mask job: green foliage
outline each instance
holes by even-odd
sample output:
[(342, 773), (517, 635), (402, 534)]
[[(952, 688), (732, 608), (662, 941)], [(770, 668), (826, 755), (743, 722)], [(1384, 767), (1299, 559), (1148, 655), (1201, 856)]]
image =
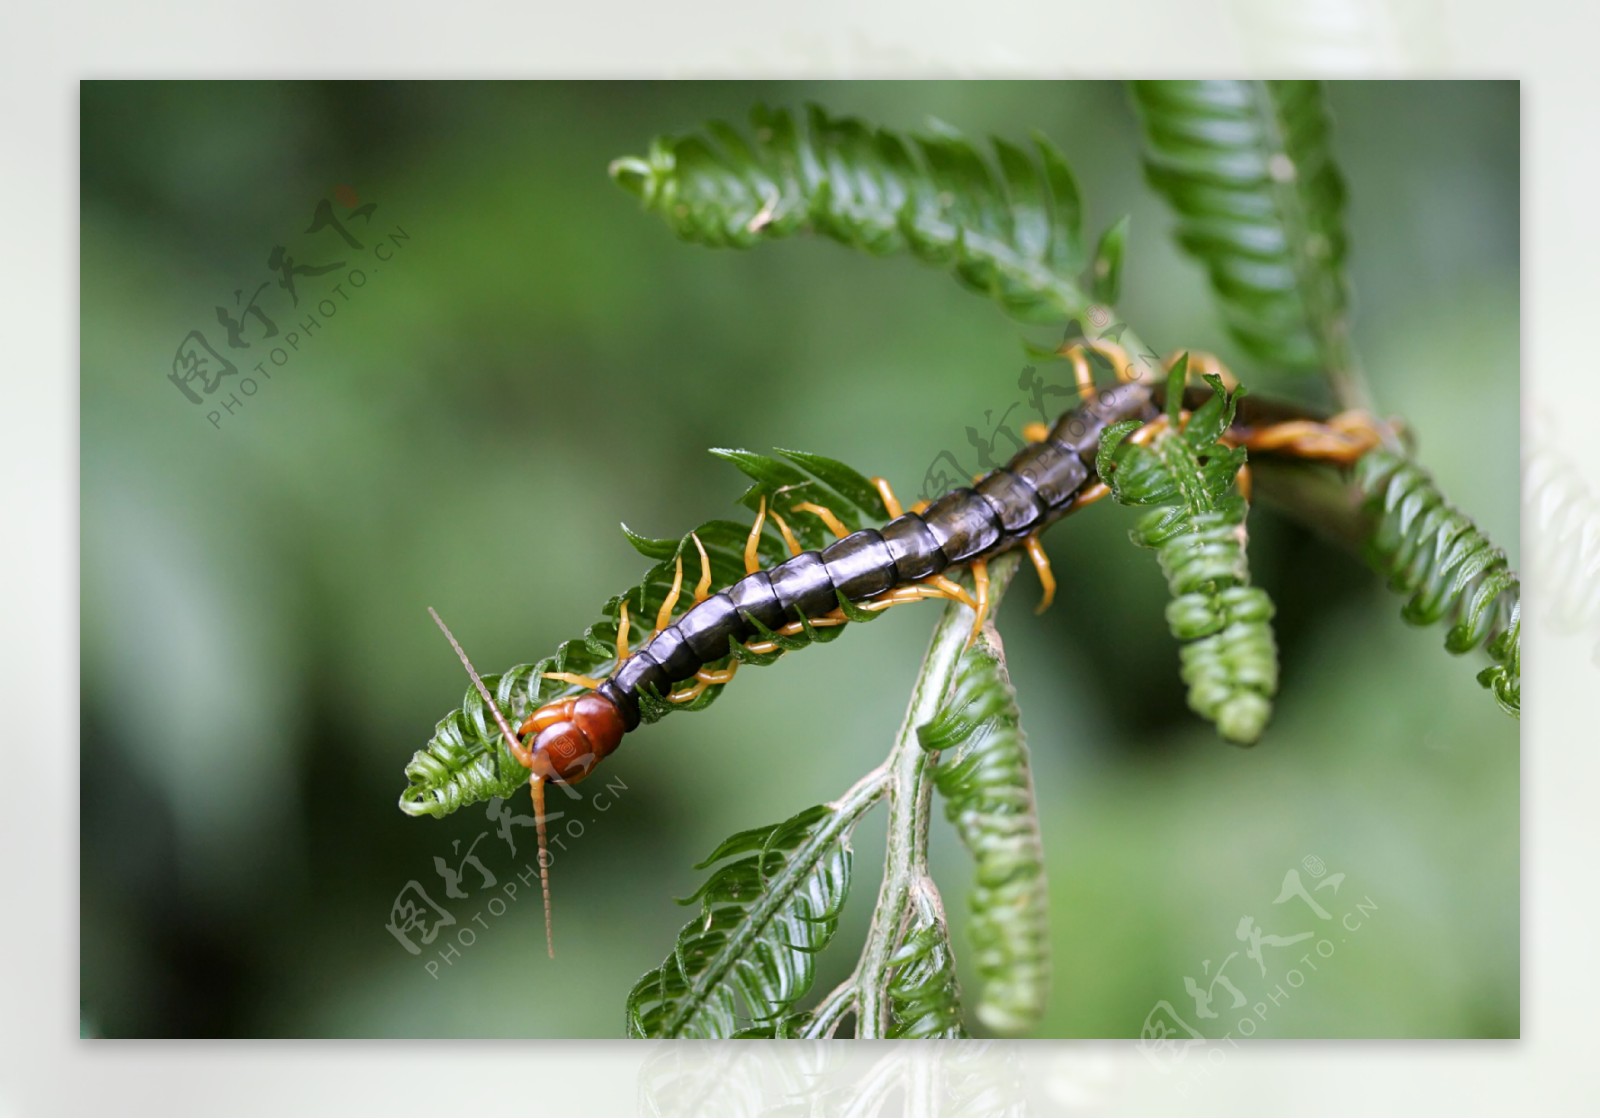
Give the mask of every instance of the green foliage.
[(892, 971), (888, 989), (890, 1020), (889, 1037), (909, 1039), (946, 1039), (967, 1037), (962, 1024), (960, 993), (941, 900), (931, 880), (924, 878), (913, 884), (901, 939), (889, 961)]
[[(657, 561), (639, 584), (604, 603), (601, 618), (580, 637), (562, 643), (554, 655), (483, 679), (514, 729), (541, 705), (584, 689), (542, 677), (548, 671), (604, 678), (615, 668), (621, 603), (627, 602), (631, 619), (631, 646), (639, 648), (672, 586), (679, 557), (685, 566), (678, 610), (688, 607), (700, 570), (695, 535), (706, 550), (715, 588), (725, 587), (743, 576), (749, 524), (715, 519), (678, 539), (651, 539), (622, 526), (629, 541), (642, 555)], [(442, 719), (428, 743), (404, 769), (410, 783), (399, 800), (406, 814), (440, 816), (496, 796), (509, 797), (527, 780), (528, 771), (516, 762), (476, 689), (468, 687), (462, 707)], [(849, 466), (821, 455), (792, 451), (779, 452), (787, 461), (742, 450), (713, 450), (753, 480), (739, 501), (754, 511), (764, 497), (770, 510), (782, 516), (803, 549), (820, 549), (832, 538), (820, 519), (793, 506), (809, 502), (830, 508), (851, 530), (887, 519), (887, 511), (871, 482)], [(670, 712), (703, 710), (723, 689), (716, 684), (689, 703), (672, 704), (646, 695), (641, 702), (641, 721), (654, 722)], [(764, 567), (782, 562), (790, 553), (770, 515), (757, 546)], [(843, 627), (811, 628), (792, 636), (767, 634), (787, 651), (838, 637)], [(756, 654), (735, 646), (728, 658), (751, 664), (769, 664), (778, 654)], [(852, 621), (868, 621), (880, 615), (849, 608), (845, 615)]]
[(981, 1023), (999, 1034), (1024, 1033), (1044, 1014), (1050, 983), (1048, 891), (1028, 752), (1016, 700), (1000, 646), (986, 637), (968, 649), (938, 716), (918, 731), (923, 748), (941, 752), (934, 778), (948, 817), (977, 863), (976, 884), (970, 899), (971, 935), (983, 989), (975, 1011)]
[(1144, 130), (1148, 182), (1178, 211), (1178, 242), (1205, 265), (1233, 334), (1248, 351), (1264, 360), (1305, 370), (1343, 371), (1350, 363), (1345, 275), (1344, 186), (1331, 153), (1329, 120), (1320, 83), (1305, 81), (1155, 81), (1131, 83)]
[(675, 946), (660, 967), (641, 978), (627, 999), (627, 1031), (631, 1037), (688, 1038), (729, 1038), (748, 1028), (786, 1034), (804, 1022), (788, 1013), (814, 982), (814, 956), (830, 942), (849, 889), (851, 868), (850, 829), (874, 798), (869, 796), (850, 806), (815, 806), (778, 825), (738, 833), (722, 843), (699, 867), (725, 861), (684, 904), (700, 903), (700, 913), (683, 927)]
[(1470, 519), (1448, 502), (1425, 471), (1400, 454), (1379, 448), (1365, 455), (1356, 465), (1357, 481), (1380, 525), (1369, 547), (1369, 557), (1388, 578), (1391, 590), (1410, 596), (1401, 613), (1407, 622), (1421, 626), (1448, 621), (1445, 648), (1457, 655), (1484, 644), (1494, 663), (1477, 676), (1506, 712), (1520, 716), (1520, 582), (1501, 549), (1492, 544)]
[[(1168, 627), (1182, 643), (1180, 674), (1189, 687), (1188, 702), (1193, 710), (1215, 723), (1222, 736), (1243, 745), (1256, 742), (1267, 723), (1278, 681), (1276, 648), (1269, 623), (1274, 609), (1264, 590), (1249, 586), (1245, 522), (1247, 504), (1233, 487), (1247, 452), (1217, 442), (1232, 420), (1237, 394), (1226, 393), (1219, 379), (1207, 377), (1215, 392), (1180, 432), (1175, 424), (1142, 447), (1125, 440), (1138, 423), (1115, 424), (1103, 436), (1098, 460), (1100, 472), (1118, 501), (1129, 505), (1157, 507), (1140, 520), (1131, 535), (1139, 546), (1155, 549), (1173, 597), (1167, 608)], [(1174, 420), (1188, 363), (1185, 358), (1175, 368), (1168, 396)]]
[[(970, 904), (980, 1023), (999, 1034), (1024, 1034), (1042, 1019), (1051, 982), (1045, 870), (1028, 753), (1001, 646), (991, 624), (969, 649), (961, 607), (947, 606), (891, 755), (839, 801), (727, 839), (700, 867), (718, 866), (687, 903), (700, 905), (664, 962), (637, 982), (627, 1001), (628, 1034), (640, 1037), (830, 1038), (852, 1013), (862, 1037), (964, 1037), (963, 1005), (943, 905), (926, 865), (932, 790), (977, 864)], [(1063, 157), (1041, 138), (1031, 154), (997, 139), (992, 160), (943, 124), (910, 138), (810, 108), (802, 122), (784, 110), (755, 109), (749, 136), (723, 124), (653, 143), (647, 156), (616, 160), (611, 174), (686, 241), (740, 249), (806, 231), (875, 254), (909, 251), (1026, 321), (1062, 320), (1119, 297), (1128, 219), (1109, 228), (1086, 260), (1077, 190)], [(1136, 82), (1150, 180), (1179, 211), (1179, 242), (1206, 265), (1234, 333), (1252, 353), (1278, 363), (1350, 378), (1341, 181), (1331, 159), (1321, 87), (1307, 82)], [(1128, 441), (1137, 420), (1106, 430), (1096, 466), (1120, 503), (1147, 508), (1131, 538), (1156, 553), (1172, 595), (1166, 611), (1192, 708), (1233, 742), (1254, 743), (1268, 724), (1279, 677), (1270, 598), (1249, 582), (1245, 501), (1235, 486), (1247, 454), (1222, 443), (1238, 400), (1211, 376), (1212, 396), (1180, 423), (1186, 358), (1168, 385), (1169, 426), (1143, 445)], [(1457, 652), (1486, 641), (1496, 663), (1479, 676), (1510, 711), (1520, 703), (1517, 586), (1500, 556), (1403, 457), (1372, 455), (1361, 461), (1360, 484), (1382, 514), (1375, 551), (1417, 623), (1455, 619), (1446, 645)], [(633, 547), (656, 562), (640, 584), (604, 605), (601, 620), (550, 658), (485, 680), (511, 720), (577, 688), (541, 679), (546, 670), (604, 678), (615, 668), (619, 612), (626, 603), (641, 644), (682, 563), (683, 605), (699, 577), (698, 540), (718, 589), (744, 575), (745, 524), (715, 520), (680, 538), (652, 539), (622, 527)], [(888, 518), (876, 489), (857, 471), (820, 455), (714, 450), (752, 480), (740, 502), (772, 512), (759, 543), (764, 567), (789, 555), (774, 518), (781, 516), (806, 550), (832, 539), (820, 518), (794, 507), (807, 501), (831, 508), (850, 530)], [(411, 763), (403, 809), (432, 815), (515, 789), (524, 779), (474, 690)], [(814, 957), (830, 943), (851, 884), (850, 832), (877, 800), (890, 801), (888, 853), (876, 913), (854, 975), (809, 1010), (799, 1007), (815, 980)], [(759, 633), (777, 652), (731, 644), (723, 663), (768, 664), (786, 651), (835, 638), (843, 627), (802, 624), (799, 634)], [(717, 685), (683, 706), (643, 696), (642, 719), (706, 707), (722, 690)], [(995, 562), (995, 601), (1017, 566), (1014, 553)], [(846, 622), (878, 616), (840, 599)], [(1146, 349), (1123, 323), (1122, 343)]]
[[(701, 133), (655, 140), (646, 156), (615, 160), (611, 175), (686, 240), (713, 247), (746, 247), (808, 231), (877, 255), (907, 250), (926, 263), (951, 270), (961, 283), (994, 299), (1010, 314), (1026, 321), (1058, 321), (1083, 312), (1090, 302), (1077, 278), (1085, 263), (1078, 190), (1063, 156), (1042, 137), (1035, 137), (1033, 154), (997, 138), (992, 164), (961, 134), (935, 121), (926, 135), (907, 137), (811, 106), (803, 124), (785, 109), (754, 109), (749, 139), (725, 124), (711, 124)], [(1119, 234), (1101, 248), (1108, 274), (1095, 285), (1114, 292), (1122, 240)]]
[(1129, 216), (1125, 216), (1106, 231), (1099, 243), (1089, 270), (1089, 287), (1092, 297), (1098, 302), (1109, 304), (1116, 302), (1120, 295), (1122, 265), (1130, 222)]

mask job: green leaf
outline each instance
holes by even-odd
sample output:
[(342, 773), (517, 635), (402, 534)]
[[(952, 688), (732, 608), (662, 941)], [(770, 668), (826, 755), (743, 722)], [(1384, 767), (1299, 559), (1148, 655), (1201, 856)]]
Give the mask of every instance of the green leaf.
[[(685, 565), (678, 612), (689, 606), (701, 563), (691, 535), (656, 540), (622, 525), (623, 534), (634, 548), (655, 562), (639, 583), (604, 603), (599, 620), (577, 638), (562, 643), (553, 656), (484, 679), (513, 729), (545, 703), (583, 691), (581, 687), (542, 678), (547, 671), (602, 678), (614, 671), (621, 603), (628, 602), (633, 649), (642, 646), (672, 585), (678, 557)], [(493, 797), (509, 797), (528, 781), (528, 771), (517, 763), (477, 691), (468, 686), (461, 707), (441, 720), (428, 744), (414, 755), (404, 771), (410, 783), (400, 798), (400, 808), (409, 815), (440, 816)], [(883, 522), (888, 516), (876, 491), (858, 472), (835, 460), (802, 452), (784, 452), (788, 462), (747, 451), (714, 450), (755, 482), (740, 499), (753, 510), (762, 499), (783, 519), (804, 549), (817, 550), (834, 539), (820, 518), (793, 506), (808, 502), (830, 508), (849, 529)], [(720, 519), (704, 523), (693, 531), (706, 550), (716, 588), (726, 587), (744, 575), (744, 551), (751, 525)], [(709, 687), (691, 703), (673, 704), (648, 696), (641, 699), (641, 721), (652, 722), (668, 714), (704, 710), (720, 695), (723, 685)], [(790, 555), (772, 516), (768, 517), (757, 543), (761, 565), (774, 566)], [(807, 628), (800, 635), (773, 637), (787, 650), (836, 639), (845, 627)], [(776, 657), (730, 648), (730, 658), (751, 665), (768, 664)], [(882, 616), (856, 611), (846, 614), (851, 622)]]
[(1351, 364), (1345, 260), (1344, 185), (1330, 150), (1330, 125), (1321, 84), (1309, 81), (1144, 81), (1130, 83), (1143, 126), (1147, 179), (1178, 213), (1178, 244), (1205, 265), (1231, 331), (1248, 351), (1265, 360), (1303, 370), (1344, 370)]
[[(787, 110), (757, 108), (748, 137), (718, 123), (695, 135), (655, 140), (646, 156), (620, 158), (610, 167), (613, 178), (664, 219), (680, 238), (707, 246), (744, 248), (807, 231), (877, 255), (907, 250), (922, 261), (950, 270), (963, 285), (994, 298), (1007, 312), (1023, 320), (1056, 322), (1085, 312), (1091, 301), (1075, 279), (1085, 265), (1078, 190), (1063, 158), (1045, 139), (1036, 136), (1037, 159), (1015, 145), (996, 140), (994, 164), (957, 131), (935, 121), (923, 136), (905, 137), (811, 106), (803, 128)], [(1119, 235), (1107, 247), (1120, 258)]]
[(1089, 291), (1096, 301), (1108, 304), (1114, 303), (1119, 299), (1123, 258), (1131, 216), (1125, 216), (1106, 231), (1099, 243), (1089, 270)]
[(626, 538), (633, 547), (648, 559), (665, 560), (673, 558), (677, 553), (680, 541), (670, 538), (650, 538), (634, 532), (625, 522), (620, 527)]
[(967, 1037), (962, 1025), (960, 993), (942, 904), (932, 880), (924, 877), (912, 885), (901, 937), (889, 961), (892, 972), (887, 991), (890, 1015), (889, 1038), (926, 1039), (947, 1039)]
[(918, 730), (922, 748), (942, 752), (933, 777), (950, 819), (977, 864), (976, 885), (970, 899), (971, 936), (983, 989), (975, 1010), (979, 1021), (998, 1034), (1025, 1033), (1042, 1018), (1049, 992), (1048, 892), (1031, 772), (1015, 696), (1000, 647), (986, 636), (968, 649), (936, 718)]
[(844, 463), (825, 456), (804, 452), (779, 449), (779, 453), (800, 467), (873, 520), (887, 521), (890, 517), (881, 495), (871, 481)]
[(1485, 644), (1494, 664), (1479, 674), (1478, 681), (1491, 690), (1500, 706), (1510, 714), (1520, 716), (1520, 581), (1501, 550), (1488, 539), (1465, 514), (1451, 505), (1422, 468), (1401, 454), (1381, 448), (1364, 455), (1356, 464), (1356, 479), (1379, 523), (1369, 547), (1369, 560), (1387, 577), (1391, 590), (1409, 596), (1401, 612), (1407, 622), (1420, 626), (1449, 621), (1445, 644), (1448, 651), (1459, 654)]
[(730, 1038), (748, 1029), (775, 1030), (790, 1017), (794, 1003), (805, 995), (815, 979), (814, 958), (831, 940), (848, 893), (851, 868), (850, 830), (874, 798), (866, 797), (853, 805), (812, 807), (779, 824), (740, 833), (721, 844), (703, 866), (722, 862), (685, 904), (699, 903), (700, 913), (682, 928), (674, 948), (659, 967), (642, 977), (627, 997), (627, 1028), (631, 1037)]
[(1100, 471), (1119, 503), (1152, 507), (1130, 534), (1136, 544), (1155, 550), (1172, 597), (1166, 612), (1170, 631), (1181, 642), (1180, 675), (1188, 687), (1188, 703), (1198, 714), (1214, 722), (1223, 737), (1240, 744), (1253, 744), (1265, 728), (1278, 682), (1277, 652), (1270, 622), (1275, 608), (1263, 590), (1250, 586), (1245, 524), (1247, 504), (1234, 490), (1236, 475), (1247, 459), (1243, 448), (1229, 448), (1216, 441), (1231, 421), (1238, 394), (1227, 393), (1218, 378), (1208, 377), (1214, 396), (1195, 412), (1181, 432), (1169, 428), (1142, 447), (1126, 442), (1129, 425), (1118, 425), (1103, 434), (1098, 460)]

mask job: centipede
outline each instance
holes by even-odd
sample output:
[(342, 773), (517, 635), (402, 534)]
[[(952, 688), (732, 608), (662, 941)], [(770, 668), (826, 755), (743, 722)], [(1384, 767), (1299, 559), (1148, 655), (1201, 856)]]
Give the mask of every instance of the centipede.
[[(1042, 583), (1041, 611), (1052, 602), (1057, 585), (1040, 538), (1049, 527), (1109, 495), (1095, 468), (1101, 437), (1111, 425), (1140, 422), (1129, 441), (1146, 442), (1186, 415), (1198, 388), (1181, 378), (1182, 408), (1167, 408), (1171, 387), (1139, 377), (1127, 353), (1110, 341), (1083, 341), (1061, 351), (1076, 380), (1080, 402), (1051, 425), (1031, 424), (1022, 430), (1026, 444), (1005, 464), (926, 502), (903, 507), (886, 478), (870, 479), (889, 518), (880, 526), (854, 529), (821, 501), (791, 502), (787, 512), (816, 518), (834, 539), (824, 547), (807, 549), (773, 503), (761, 496), (742, 552), (744, 575), (717, 588), (704, 543), (691, 533), (700, 568), (694, 586), (687, 587), (683, 548), (677, 552), (671, 586), (653, 619), (635, 619), (625, 599), (619, 604), (614, 657), (605, 676), (546, 670), (544, 678), (580, 689), (543, 703), (514, 729), (443, 622), (435, 616), (469, 672), (517, 765), (525, 771), (536, 815), (541, 871), (550, 863), (544, 837), (546, 785), (572, 785), (589, 777), (659, 705), (688, 705), (731, 680), (742, 662), (768, 663), (810, 637), (901, 605), (932, 599), (958, 602), (971, 610), (975, 638), (990, 609), (988, 564), (1005, 553), (1024, 550)], [(1263, 455), (1283, 455), (1349, 466), (1384, 439), (1385, 428), (1366, 413), (1321, 414), (1312, 410), (1245, 397), (1223, 441)], [(1230, 380), (1226, 368), (1209, 355), (1181, 355), (1166, 362)], [(770, 521), (789, 553), (780, 563), (767, 562), (759, 545)], [(1092, 352), (1109, 359), (1117, 374), (1117, 383), (1098, 387), (1088, 357)], [(554, 955), (547, 874), (542, 874), (548, 950)], [(1238, 481), (1248, 500), (1248, 466)]]

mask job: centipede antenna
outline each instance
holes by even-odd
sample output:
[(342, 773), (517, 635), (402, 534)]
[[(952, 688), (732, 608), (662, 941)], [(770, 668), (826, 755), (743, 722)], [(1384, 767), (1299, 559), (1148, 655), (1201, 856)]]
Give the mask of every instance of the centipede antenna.
[[(550, 892), (548, 880), (548, 857), (545, 829), (545, 808), (542, 777), (536, 775), (530, 780), (531, 794), (535, 809), (536, 836), (538, 841), (541, 884), (544, 903), (547, 938), (547, 948), (550, 958), (554, 958)], [(519, 752), (521, 744), (459, 642), (437, 612), (430, 606), (428, 612), (456, 652), (478, 692), (485, 702), (513, 752)]]
[(547, 937), (547, 951), (549, 958), (554, 959), (552, 913), (548, 874), (549, 860), (546, 833), (546, 813), (544, 791), (544, 778), (535, 775), (530, 781), (530, 792), (535, 811), (536, 834), (538, 847), (538, 859)]

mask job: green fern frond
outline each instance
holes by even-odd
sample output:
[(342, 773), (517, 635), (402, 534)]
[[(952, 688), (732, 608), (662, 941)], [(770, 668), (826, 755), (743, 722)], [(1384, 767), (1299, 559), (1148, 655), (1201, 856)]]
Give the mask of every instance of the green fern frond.
[(1310, 81), (1140, 81), (1131, 85), (1143, 127), (1147, 178), (1178, 212), (1178, 243), (1204, 264), (1233, 335), (1254, 355), (1283, 366), (1337, 373), (1351, 365), (1345, 273), (1344, 186), (1331, 152), (1330, 125), (1321, 84)]
[(1466, 515), (1451, 505), (1423, 469), (1401, 454), (1378, 448), (1357, 462), (1356, 479), (1380, 525), (1370, 545), (1370, 559), (1388, 578), (1391, 590), (1410, 596), (1401, 613), (1407, 622), (1421, 626), (1448, 621), (1445, 647), (1458, 655), (1484, 644), (1495, 663), (1477, 676), (1506, 712), (1520, 716), (1520, 580), (1501, 549), (1494, 545)]
[[(1130, 222), (1130, 217), (1124, 216), (1106, 231), (1098, 244), (1088, 271), (1090, 294), (1098, 303), (1114, 304), (1120, 296), (1122, 268)], [(1049, 351), (1053, 355), (1060, 351)]]
[[(1234, 488), (1236, 475), (1246, 461), (1246, 451), (1217, 442), (1233, 418), (1237, 394), (1227, 394), (1218, 378), (1208, 377), (1215, 394), (1192, 417), (1181, 432), (1172, 427), (1141, 447), (1124, 441), (1138, 423), (1115, 424), (1103, 434), (1098, 469), (1119, 502), (1137, 506), (1158, 506), (1140, 520), (1130, 535), (1139, 546), (1155, 549), (1172, 597), (1166, 612), (1171, 633), (1181, 642), (1181, 671), (1192, 710), (1215, 723), (1223, 737), (1241, 744), (1253, 744), (1265, 728), (1278, 682), (1277, 653), (1270, 622), (1274, 609), (1265, 591), (1249, 585), (1245, 523), (1247, 504)], [(1178, 362), (1168, 394), (1171, 408), (1177, 409), (1187, 359)]]
[(713, 124), (702, 133), (654, 141), (646, 156), (617, 159), (610, 168), (614, 179), (659, 214), (680, 238), (712, 247), (746, 247), (808, 231), (877, 255), (907, 250), (924, 262), (952, 271), (961, 284), (994, 298), (1009, 314), (1026, 321), (1058, 321), (1083, 313), (1091, 301), (1077, 280), (1085, 261), (1078, 189), (1062, 155), (1042, 137), (1034, 137), (1034, 153), (997, 139), (993, 164), (960, 134), (936, 121), (927, 135), (906, 137), (810, 106), (803, 124), (785, 109), (755, 109), (748, 139), (727, 125)]
[[(673, 583), (678, 557), (685, 566), (678, 610), (688, 605), (701, 570), (695, 535), (706, 550), (715, 588), (725, 587), (744, 575), (744, 550), (751, 526), (728, 520), (713, 520), (678, 539), (651, 539), (622, 526), (628, 541), (645, 557), (657, 561), (639, 584), (604, 603), (600, 619), (579, 637), (560, 644), (554, 656), (483, 678), (513, 728), (541, 705), (583, 689), (542, 677), (548, 671), (603, 678), (615, 668), (621, 603), (628, 603), (635, 649), (643, 642)], [(476, 689), (468, 687), (462, 707), (441, 720), (428, 744), (416, 753), (404, 771), (410, 783), (399, 800), (406, 814), (440, 816), (496, 796), (509, 797), (527, 781), (528, 771), (516, 762)], [(803, 549), (822, 549), (833, 538), (819, 518), (793, 506), (808, 502), (829, 508), (851, 529), (883, 523), (888, 513), (871, 482), (849, 466), (822, 455), (781, 450), (782, 459), (736, 449), (712, 452), (735, 466), (753, 482), (739, 500), (753, 511), (764, 497), (770, 510), (781, 515)], [(712, 685), (692, 702), (675, 705), (647, 695), (641, 699), (641, 720), (652, 723), (670, 712), (702, 710), (716, 699), (723, 688)], [(763, 565), (771, 566), (789, 557), (788, 547), (769, 515), (757, 548)], [(800, 635), (769, 635), (786, 651), (836, 638), (844, 627), (808, 629)], [(769, 664), (777, 654), (760, 655), (736, 646), (728, 658), (751, 664)], [(853, 622), (872, 620), (882, 615), (848, 608), (845, 615)]]
[(904, 928), (899, 942), (889, 962), (893, 970), (887, 990), (890, 1022), (888, 1037), (911, 1039), (950, 1039), (967, 1037), (962, 1022), (960, 993), (942, 902), (932, 880), (925, 877), (912, 884)]
[(838, 804), (809, 808), (781, 824), (740, 833), (723, 842), (700, 867), (726, 860), (685, 904), (700, 903), (700, 913), (682, 928), (675, 947), (659, 967), (642, 977), (627, 998), (627, 1029), (630, 1037), (730, 1038), (747, 1029), (790, 1030), (805, 1021), (791, 1017), (793, 1005), (807, 993), (814, 980), (814, 957), (830, 942), (849, 889), (851, 866), (850, 832), (862, 813), (876, 801), (882, 782), (859, 787)]
[(1028, 753), (1015, 697), (998, 640), (990, 633), (966, 651), (938, 716), (917, 731), (924, 749), (941, 751), (934, 778), (948, 817), (977, 864), (976, 885), (971, 897), (971, 937), (983, 986), (975, 1012), (983, 1025), (1000, 1034), (1022, 1033), (1038, 1023), (1045, 1010), (1050, 980), (1047, 882)]

